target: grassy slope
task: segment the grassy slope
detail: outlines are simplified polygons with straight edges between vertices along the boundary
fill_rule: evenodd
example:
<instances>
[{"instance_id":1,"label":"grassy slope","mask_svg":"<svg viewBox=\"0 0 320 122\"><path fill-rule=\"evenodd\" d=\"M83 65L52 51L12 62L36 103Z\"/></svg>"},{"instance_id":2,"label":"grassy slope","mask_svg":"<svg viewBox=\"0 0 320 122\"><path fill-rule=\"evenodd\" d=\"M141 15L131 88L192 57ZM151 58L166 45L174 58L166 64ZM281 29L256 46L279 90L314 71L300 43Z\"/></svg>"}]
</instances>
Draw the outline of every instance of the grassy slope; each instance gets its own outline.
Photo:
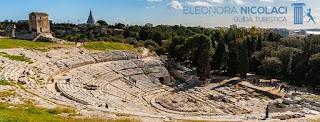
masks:
<instances>
[{"instance_id":1,"label":"grassy slope","mask_svg":"<svg viewBox=\"0 0 320 122\"><path fill-rule=\"evenodd\" d=\"M56 44L48 42L34 42L25 40L13 39L0 39L0 49L17 48L36 49L42 51L44 50L45 52L44 48L49 48L66 47L71 47L74 45L66 45ZM135 51L135 50L134 46L131 45L114 42L86 42L84 46L84 48L88 49L97 50L124 50Z\"/></svg>"},{"instance_id":2,"label":"grassy slope","mask_svg":"<svg viewBox=\"0 0 320 122\"><path fill-rule=\"evenodd\" d=\"M133 51L136 49L131 45L130 45L114 42L87 42L86 44L85 42L84 48L96 50L126 50Z\"/></svg>"},{"instance_id":3,"label":"grassy slope","mask_svg":"<svg viewBox=\"0 0 320 122\"><path fill-rule=\"evenodd\" d=\"M70 112L69 110L57 109L46 109L37 107L30 105L12 105L5 103L0 103L0 122L138 122L138 120L130 119L98 119L90 118L78 119L71 117L65 117L59 116L57 115L66 112Z\"/></svg>"},{"instance_id":4,"label":"grassy slope","mask_svg":"<svg viewBox=\"0 0 320 122\"><path fill-rule=\"evenodd\" d=\"M30 63L34 63L32 61L24 56L20 56L10 55L4 52L0 52L0 56L8 58L11 60L18 61L22 61Z\"/></svg>"},{"instance_id":5,"label":"grassy slope","mask_svg":"<svg viewBox=\"0 0 320 122\"><path fill-rule=\"evenodd\" d=\"M48 42L33 42L25 40L11 39L0 39L0 49L15 48L19 48L34 49L48 47L53 47L58 46L58 45Z\"/></svg>"},{"instance_id":6,"label":"grassy slope","mask_svg":"<svg viewBox=\"0 0 320 122\"><path fill-rule=\"evenodd\" d=\"M49 50L47 49L52 49L66 47L75 47L74 45L70 44L59 44L48 42L34 42L26 40L13 39L1 38L0 39L0 49L20 48L30 49L34 49L39 51L46 52Z\"/></svg>"}]
</instances>

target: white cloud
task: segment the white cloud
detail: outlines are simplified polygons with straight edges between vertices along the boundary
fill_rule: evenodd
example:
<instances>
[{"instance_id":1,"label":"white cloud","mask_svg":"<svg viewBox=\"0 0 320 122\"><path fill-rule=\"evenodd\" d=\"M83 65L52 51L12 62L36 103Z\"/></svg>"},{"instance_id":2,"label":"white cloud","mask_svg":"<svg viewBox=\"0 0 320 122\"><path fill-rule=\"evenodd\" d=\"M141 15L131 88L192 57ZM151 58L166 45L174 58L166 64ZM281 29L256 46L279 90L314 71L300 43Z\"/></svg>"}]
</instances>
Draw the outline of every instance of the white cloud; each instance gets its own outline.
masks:
<instances>
[{"instance_id":1,"label":"white cloud","mask_svg":"<svg viewBox=\"0 0 320 122\"><path fill-rule=\"evenodd\" d=\"M147 0L147 2L161 2L163 0Z\"/></svg>"},{"instance_id":2,"label":"white cloud","mask_svg":"<svg viewBox=\"0 0 320 122\"><path fill-rule=\"evenodd\" d=\"M154 6L147 6L144 8L148 9L152 9L156 7Z\"/></svg>"},{"instance_id":3,"label":"white cloud","mask_svg":"<svg viewBox=\"0 0 320 122\"><path fill-rule=\"evenodd\" d=\"M212 6L212 5L206 2L200 1L197 1L193 2L187 2L187 5L192 6Z\"/></svg>"},{"instance_id":4,"label":"white cloud","mask_svg":"<svg viewBox=\"0 0 320 122\"><path fill-rule=\"evenodd\" d=\"M219 3L220 4L224 2L224 0L207 0L210 2L215 3Z\"/></svg>"},{"instance_id":5,"label":"white cloud","mask_svg":"<svg viewBox=\"0 0 320 122\"><path fill-rule=\"evenodd\" d=\"M247 3L242 0L233 0L229 2L241 5Z\"/></svg>"},{"instance_id":6,"label":"white cloud","mask_svg":"<svg viewBox=\"0 0 320 122\"><path fill-rule=\"evenodd\" d=\"M183 9L183 8L180 2L178 1L171 1L171 2L167 4L167 8L176 9Z\"/></svg>"},{"instance_id":7,"label":"white cloud","mask_svg":"<svg viewBox=\"0 0 320 122\"><path fill-rule=\"evenodd\" d=\"M270 2L271 3L275 1L273 0L259 0L262 2Z\"/></svg>"}]
</instances>

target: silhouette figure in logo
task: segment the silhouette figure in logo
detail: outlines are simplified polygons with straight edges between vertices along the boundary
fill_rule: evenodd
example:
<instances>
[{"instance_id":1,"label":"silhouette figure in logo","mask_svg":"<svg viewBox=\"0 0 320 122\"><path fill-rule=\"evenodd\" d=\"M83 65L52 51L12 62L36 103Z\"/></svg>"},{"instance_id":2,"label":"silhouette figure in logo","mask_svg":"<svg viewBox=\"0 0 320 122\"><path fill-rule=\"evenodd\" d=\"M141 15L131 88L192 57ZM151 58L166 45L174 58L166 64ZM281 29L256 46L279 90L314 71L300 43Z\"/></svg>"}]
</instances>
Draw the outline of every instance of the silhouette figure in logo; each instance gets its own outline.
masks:
<instances>
[{"instance_id":1,"label":"silhouette figure in logo","mask_svg":"<svg viewBox=\"0 0 320 122\"><path fill-rule=\"evenodd\" d=\"M308 16L309 18L309 20L307 22L313 21L315 25L316 23L313 16L311 14L311 9L307 9L307 12L303 12L306 14L304 17Z\"/></svg>"}]
</instances>

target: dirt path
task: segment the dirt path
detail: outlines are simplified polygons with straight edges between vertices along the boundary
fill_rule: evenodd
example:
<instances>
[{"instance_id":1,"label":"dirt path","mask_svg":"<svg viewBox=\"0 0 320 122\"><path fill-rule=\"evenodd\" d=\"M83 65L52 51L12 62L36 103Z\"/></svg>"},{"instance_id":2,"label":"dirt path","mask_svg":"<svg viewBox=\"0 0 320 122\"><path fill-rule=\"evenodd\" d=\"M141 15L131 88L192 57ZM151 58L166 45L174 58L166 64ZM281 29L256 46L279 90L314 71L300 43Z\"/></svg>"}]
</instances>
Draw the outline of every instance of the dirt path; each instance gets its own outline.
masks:
<instances>
[{"instance_id":1,"label":"dirt path","mask_svg":"<svg viewBox=\"0 0 320 122\"><path fill-rule=\"evenodd\" d=\"M144 47L142 54L143 55L141 56L148 57L149 53L149 49L145 48Z\"/></svg>"}]
</instances>

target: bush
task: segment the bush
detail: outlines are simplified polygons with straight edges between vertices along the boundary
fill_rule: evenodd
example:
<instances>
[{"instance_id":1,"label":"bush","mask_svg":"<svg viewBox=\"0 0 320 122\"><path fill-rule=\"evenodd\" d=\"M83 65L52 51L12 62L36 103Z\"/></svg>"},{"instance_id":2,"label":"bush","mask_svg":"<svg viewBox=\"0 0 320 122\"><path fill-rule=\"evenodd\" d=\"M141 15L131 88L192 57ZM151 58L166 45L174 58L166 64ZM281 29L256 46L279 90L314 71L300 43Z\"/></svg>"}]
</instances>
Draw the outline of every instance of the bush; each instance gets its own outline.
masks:
<instances>
[{"instance_id":1,"label":"bush","mask_svg":"<svg viewBox=\"0 0 320 122\"><path fill-rule=\"evenodd\" d=\"M144 47L144 42L140 40L140 41L135 40L131 43L129 44L134 45L137 47Z\"/></svg>"},{"instance_id":2,"label":"bush","mask_svg":"<svg viewBox=\"0 0 320 122\"><path fill-rule=\"evenodd\" d=\"M146 40L144 43L145 48L146 47L151 46L154 48L158 48L159 46L155 41L151 40ZM149 49L151 50L150 47Z\"/></svg>"},{"instance_id":3,"label":"bush","mask_svg":"<svg viewBox=\"0 0 320 122\"><path fill-rule=\"evenodd\" d=\"M155 48L155 52L159 55L162 55L166 53L167 52L165 48L161 47L157 47L159 48Z\"/></svg>"},{"instance_id":4,"label":"bush","mask_svg":"<svg viewBox=\"0 0 320 122\"><path fill-rule=\"evenodd\" d=\"M282 63L279 58L273 57L268 57L264 59L263 59L261 64L263 64L258 67L260 73L263 75L270 77L274 77L278 76L281 71Z\"/></svg>"}]
</instances>

